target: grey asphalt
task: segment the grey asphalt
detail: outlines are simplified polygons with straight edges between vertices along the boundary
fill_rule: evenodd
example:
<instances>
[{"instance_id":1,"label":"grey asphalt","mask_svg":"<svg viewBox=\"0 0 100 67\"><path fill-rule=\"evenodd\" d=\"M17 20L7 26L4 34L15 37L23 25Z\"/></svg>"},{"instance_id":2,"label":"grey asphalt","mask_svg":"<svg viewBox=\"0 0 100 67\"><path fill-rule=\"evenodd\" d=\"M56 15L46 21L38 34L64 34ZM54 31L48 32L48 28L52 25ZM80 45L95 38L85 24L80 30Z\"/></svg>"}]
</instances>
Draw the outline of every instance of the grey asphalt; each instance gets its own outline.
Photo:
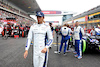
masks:
<instances>
[{"instance_id":1,"label":"grey asphalt","mask_svg":"<svg viewBox=\"0 0 100 67\"><path fill-rule=\"evenodd\" d=\"M26 38L18 38L20 39L8 38L7 40L3 40L1 36L0 37L0 67L33 67L32 62L32 46L30 47L28 56L25 60L23 57L24 51L26 50L24 50L25 48ZM83 58L80 60L79 60L76 58L75 58L73 53L71 52L72 53L67 53L67 54L65 57L63 54L63 50L62 53L59 55L54 53L55 49L56 51L56 45L55 47L53 43L52 49L51 47L49 54L48 67L99 67L100 65L100 53L98 52L90 52L83 54ZM61 38L62 37L59 37L59 43ZM54 42L56 42L56 40L54 37Z\"/></svg>"}]
</instances>

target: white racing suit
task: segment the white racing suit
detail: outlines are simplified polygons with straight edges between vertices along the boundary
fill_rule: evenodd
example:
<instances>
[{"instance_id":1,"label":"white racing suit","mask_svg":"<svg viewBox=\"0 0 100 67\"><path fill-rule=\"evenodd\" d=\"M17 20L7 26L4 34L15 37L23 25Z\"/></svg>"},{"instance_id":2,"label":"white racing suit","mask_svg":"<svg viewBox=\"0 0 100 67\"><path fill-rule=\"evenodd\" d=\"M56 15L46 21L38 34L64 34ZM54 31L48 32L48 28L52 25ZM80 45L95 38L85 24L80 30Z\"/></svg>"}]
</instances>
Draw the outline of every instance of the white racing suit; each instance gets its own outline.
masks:
<instances>
[{"instance_id":1,"label":"white racing suit","mask_svg":"<svg viewBox=\"0 0 100 67\"><path fill-rule=\"evenodd\" d=\"M84 35L84 31L82 27L78 26L79 27L74 27L74 34L75 46L75 51L76 51L78 56L82 56L82 36Z\"/></svg>"},{"instance_id":2,"label":"white racing suit","mask_svg":"<svg viewBox=\"0 0 100 67\"><path fill-rule=\"evenodd\" d=\"M99 28L95 28L95 33L96 35L100 35L100 29Z\"/></svg>"},{"instance_id":3,"label":"white racing suit","mask_svg":"<svg viewBox=\"0 0 100 67\"><path fill-rule=\"evenodd\" d=\"M61 34L62 36L61 43L60 47L59 52L61 52L63 44L64 43L65 43L64 50L64 54L66 52L67 44L68 46L68 41L70 38L70 29L68 27L64 26L61 28Z\"/></svg>"},{"instance_id":4,"label":"white racing suit","mask_svg":"<svg viewBox=\"0 0 100 67\"><path fill-rule=\"evenodd\" d=\"M32 25L30 29L28 34L26 46L25 50L28 50L30 46L32 39L33 38L33 48L34 48L33 53L34 55L33 56L33 60L34 64L33 62L34 66L35 67L46 67L47 66L47 62L46 61L44 66L44 62L46 58L47 57L49 57L44 55L46 54L41 52L46 46L47 50L52 43L53 42L53 38L51 30L49 25L41 24L34 24L36 25ZM45 36L47 32L48 42L45 46ZM49 53L47 52L46 52L47 54ZM34 36L35 37L33 37L33 36Z\"/></svg>"}]
</instances>

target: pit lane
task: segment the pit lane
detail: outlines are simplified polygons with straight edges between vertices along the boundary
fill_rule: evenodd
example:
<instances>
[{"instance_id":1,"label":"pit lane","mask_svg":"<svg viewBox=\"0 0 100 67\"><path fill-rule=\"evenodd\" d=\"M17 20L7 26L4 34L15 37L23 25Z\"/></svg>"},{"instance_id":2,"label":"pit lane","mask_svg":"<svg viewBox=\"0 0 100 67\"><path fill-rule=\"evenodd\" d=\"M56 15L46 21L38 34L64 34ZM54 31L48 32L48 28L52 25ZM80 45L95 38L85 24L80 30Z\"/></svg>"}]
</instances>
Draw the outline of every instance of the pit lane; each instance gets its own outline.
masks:
<instances>
[{"instance_id":1,"label":"pit lane","mask_svg":"<svg viewBox=\"0 0 100 67\"><path fill-rule=\"evenodd\" d=\"M29 54L26 60L25 58L24 60L23 56L25 47L26 39L27 38L18 38L20 39L8 38L7 40L3 40L1 36L0 37L0 67L33 67L32 64L32 45L29 50ZM91 52L93 51L91 51L84 54L83 53L83 58L80 60L79 60L76 58L75 58L73 53L71 52L72 53L67 53L66 57L65 55L64 57L63 52L59 55L54 53L55 49L56 51L56 46L54 46L56 43L56 36L54 39L54 45L53 43L51 50L50 48L49 56L48 67L99 67L100 65L99 66L100 62L100 53L96 51ZM60 38L59 36L59 44L60 42L61 36ZM73 50L73 48L70 49Z\"/></svg>"}]
</instances>

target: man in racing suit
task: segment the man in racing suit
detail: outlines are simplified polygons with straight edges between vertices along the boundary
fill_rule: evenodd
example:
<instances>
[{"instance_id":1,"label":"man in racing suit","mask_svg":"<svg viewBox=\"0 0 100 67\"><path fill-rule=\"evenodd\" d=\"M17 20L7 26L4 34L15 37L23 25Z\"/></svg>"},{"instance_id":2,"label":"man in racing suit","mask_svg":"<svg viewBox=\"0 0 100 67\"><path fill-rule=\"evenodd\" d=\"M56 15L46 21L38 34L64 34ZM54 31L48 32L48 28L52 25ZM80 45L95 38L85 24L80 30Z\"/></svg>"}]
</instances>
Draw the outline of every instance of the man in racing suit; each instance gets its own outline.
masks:
<instances>
[{"instance_id":1,"label":"man in racing suit","mask_svg":"<svg viewBox=\"0 0 100 67\"><path fill-rule=\"evenodd\" d=\"M97 27L99 28L95 28L95 33L96 35L100 35L100 26Z\"/></svg>"},{"instance_id":2,"label":"man in racing suit","mask_svg":"<svg viewBox=\"0 0 100 67\"><path fill-rule=\"evenodd\" d=\"M32 25L30 29L28 34L26 46L24 56L24 58L26 58L28 54L28 50L30 46L32 39L33 37L33 44L34 42L33 46L34 44L33 48L34 46L33 55L34 53L33 57L34 67L47 67L47 61L44 66L44 62L46 58L47 57L49 56L46 56L45 58L45 54L49 53L47 52L49 47L52 43L53 42L53 38L51 30L49 25L45 25L43 21L44 19L44 14L40 11L36 13L38 14L35 16L37 16L38 24L36 24ZM45 46L45 36L47 32L48 40L48 42Z\"/></svg>"},{"instance_id":3,"label":"man in racing suit","mask_svg":"<svg viewBox=\"0 0 100 67\"><path fill-rule=\"evenodd\" d=\"M79 59L83 58L82 57L82 44L81 46L82 40L82 36L84 35L84 31L82 27L80 27L78 21L76 21L74 29L74 33L75 45L75 52L78 53L74 56L77 57Z\"/></svg>"},{"instance_id":4,"label":"man in racing suit","mask_svg":"<svg viewBox=\"0 0 100 67\"><path fill-rule=\"evenodd\" d=\"M59 51L59 53L58 53L59 55L62 49L63 43L65 43L64 50L64 55L66 55L66 50L68 43L69 38L70 40L70 30L66 25L66 23L61 29L61 34L62 36L61 43Z\"/></svg>"},{"instance_id":5,"label":"man in racing suit","mask_svg":"<svg viewBox=\"0 0 100 67\"><path fill-rule=\"evenodd\" d=\"M96 30L95 32L94 26L93 28L90 32L91 35L94 36L96 35Z\"/></svg>"},{"instance_id":6,"label":"man in racing suit","mask_svg":"<svg viewBox=\"0 0 100 67\"><path fill-rule=\"evenodd\" d=\"M66 24L69 29L70 33L69 32L70 36L71 38L72 33L73 33L69 25L70 24ZM68 43L68 46L66 52L71 52L70 47L71 49L71 44ZM68 41L70 42L70 38Z\"/></svg>"}]
</instances>

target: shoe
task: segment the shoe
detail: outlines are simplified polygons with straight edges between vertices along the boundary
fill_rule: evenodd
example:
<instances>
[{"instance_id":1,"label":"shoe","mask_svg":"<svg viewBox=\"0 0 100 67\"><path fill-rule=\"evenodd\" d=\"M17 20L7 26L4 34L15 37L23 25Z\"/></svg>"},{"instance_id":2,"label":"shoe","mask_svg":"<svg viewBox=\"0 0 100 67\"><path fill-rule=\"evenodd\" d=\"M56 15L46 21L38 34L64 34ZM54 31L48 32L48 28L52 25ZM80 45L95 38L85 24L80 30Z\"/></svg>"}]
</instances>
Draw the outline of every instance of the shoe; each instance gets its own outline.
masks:
<instances>
[{"instance_id":1,"label":"shoe","mask_svg":"<svg viewBox=\"0 0 100 67\"><path fill-rule=\"evenodd\" d=\"M62 53L60 52L59 50L58 54Z\"/></svg>"},{"instance_id":2,"label":"shoe","mask_svg":"<svg viewBox=\"0 0 100 67\"><path fill-rule=\"evenodd\" d=\"M76 57L78 57L78 54L73 55Z\"/></svg>"},{"instance_id":3,"label":"shoe","mask_svg":"<svg viewBox=\"0 0 100 67\"><path fill-rule=\"evenodd\" d=\"M65 56L68 54L64 53L64 57Z\"/></svg>"},{"instance_id":4,"label":"shoe","mask_svg":"<svg viewBox=\"0 0 100 67\"><path fill-rule=\"evenodd\" d=\"M76 58L81 59L82 59L82 56L79 56Z\"/></svg>"},{"instance_id":5,"label":"shoe","mask_svg":"<svg viewBox=\"0 0 100 67\"><path fill-rule=\"evenodd\" d=\"M75 51L72 53L77 54L77 52Z\"/></svg>"},{"instance_id":6,"label":"shoe","mask_svg":"<svg viewBox=\"0 0 100 67\"><path fill-rule=\"evenodd\" d=\"M71 50L67 50L66 52L71 52Z\"/></svg>"}]
</instances>

